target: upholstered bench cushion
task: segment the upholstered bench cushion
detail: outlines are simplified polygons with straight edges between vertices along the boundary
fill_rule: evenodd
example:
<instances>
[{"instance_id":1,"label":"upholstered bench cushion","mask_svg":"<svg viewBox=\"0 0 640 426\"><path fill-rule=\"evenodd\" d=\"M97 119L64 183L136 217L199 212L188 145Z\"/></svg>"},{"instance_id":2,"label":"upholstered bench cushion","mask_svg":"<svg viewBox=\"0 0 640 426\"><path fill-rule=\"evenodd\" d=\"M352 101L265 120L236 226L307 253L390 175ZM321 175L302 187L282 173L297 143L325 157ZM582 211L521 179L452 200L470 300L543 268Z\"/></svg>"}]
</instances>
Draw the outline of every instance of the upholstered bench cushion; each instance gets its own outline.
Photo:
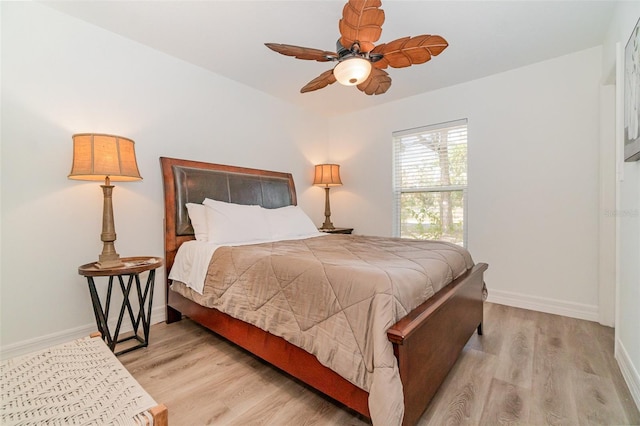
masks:
<instances>
[{"instance_id":1,"label":"upholstered bench cushion","mask_svg":"<svg viewBox=\"0 0 640 426\"><path fill-rule=\"evenodd\" d=\"M0 365L0 382L1 398L0 423L4 425L58 424L71 425L102 425L106 424L123 425L136 425L153 424L153 419L148 410L157 405L154 401L121 364L100 338L89 337L4 361Z\"/></svg>"}]
</instances>

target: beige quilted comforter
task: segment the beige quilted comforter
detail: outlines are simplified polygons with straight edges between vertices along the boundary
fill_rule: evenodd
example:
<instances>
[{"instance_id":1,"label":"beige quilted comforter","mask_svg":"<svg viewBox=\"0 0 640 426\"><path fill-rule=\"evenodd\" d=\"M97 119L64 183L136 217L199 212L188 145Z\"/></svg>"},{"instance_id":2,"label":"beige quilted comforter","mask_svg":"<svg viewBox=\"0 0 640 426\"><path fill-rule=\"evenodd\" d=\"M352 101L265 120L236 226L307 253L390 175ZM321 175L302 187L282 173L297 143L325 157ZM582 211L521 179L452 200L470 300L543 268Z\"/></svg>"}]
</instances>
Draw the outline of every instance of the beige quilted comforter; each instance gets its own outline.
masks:
<instances>
[{"instance_id":1,"label":"beige quilted comforter","mask_svg":"<svg viewBox=\"0 0 640 426\"><path fill-rule=\"evenodd\" d=\"M369 406L373 424L387 426L400 425L404 411L402 387L392 347L386 336L387 329L436 292L473 266L471 256L463 247L443 242L410 240L348 235L329 235L300 240L232 247L222 247L216 250L210 262L203 295L198 294L180 283L174 283L171 288L204 306L215 308L277 335L315 355L319 361L359 387L369 392Z\"/></svg>"}]
</instances>

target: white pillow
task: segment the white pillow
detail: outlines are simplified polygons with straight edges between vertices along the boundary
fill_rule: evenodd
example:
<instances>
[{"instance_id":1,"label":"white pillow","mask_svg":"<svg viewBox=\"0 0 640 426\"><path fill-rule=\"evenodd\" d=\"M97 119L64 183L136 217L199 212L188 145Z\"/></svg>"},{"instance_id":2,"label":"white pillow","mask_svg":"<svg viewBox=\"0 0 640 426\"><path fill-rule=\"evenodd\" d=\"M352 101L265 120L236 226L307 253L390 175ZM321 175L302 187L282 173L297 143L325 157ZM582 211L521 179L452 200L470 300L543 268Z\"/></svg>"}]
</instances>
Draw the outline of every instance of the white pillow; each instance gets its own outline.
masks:
<instances>
[{"instance_id":1,"label":"white pillow","mask_svg":"<svg viewBox=\"0 0 640 426\"><path fill-rule=\"evenodd\" d=\"M201 204L191 203L187 203L186 207L188 211L188 215L194 230L195 237L197 241L208 241L208 228L206 218L205 210L205 206Z\"/></svg>"},{"instance_id":2,"label":"white pillow","mask_svg":"<svg viewBox=\"0 0 640 426\"><path fill-rule=\"evenodd\" d=\"M261 207L256 205L242 205L218 201L209 199L205 199L203 203L206 208L205 210L208 229L208 241L215 244L222 245L239 244L244 243L265 241L270 239L270 233L268 223Z\"/></svg>"},{"instance_id":3,"label":"white pillow","mask_svg":"<svg viewBox=\"0 0 640 426\"><path fill-rule=\"evenodd\" d=\"M277 240L281 240L295 237L317 235L319 231L312 221L300 207L294 205L275 209L264 209L267 220L269 224L272 239Z\"/></svg>"}]
</instances>

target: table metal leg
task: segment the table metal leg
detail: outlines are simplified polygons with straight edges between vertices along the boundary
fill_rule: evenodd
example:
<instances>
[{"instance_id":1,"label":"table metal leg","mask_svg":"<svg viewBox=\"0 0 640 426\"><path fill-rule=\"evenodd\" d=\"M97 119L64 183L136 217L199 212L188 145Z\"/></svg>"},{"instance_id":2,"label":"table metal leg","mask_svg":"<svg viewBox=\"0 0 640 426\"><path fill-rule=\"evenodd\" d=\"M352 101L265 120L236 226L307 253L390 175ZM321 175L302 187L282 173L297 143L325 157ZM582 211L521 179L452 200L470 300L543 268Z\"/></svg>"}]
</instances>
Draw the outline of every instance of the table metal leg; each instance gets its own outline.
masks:
<instances>
[{"instance_id":1,"label":"table metal leg","mask_svg":"<svg viewBox=\"0 0 640 426\"><path fill-rule=\"evenodd\" d=\"M143 325L144 325L145 343L145 347L148 343L149 339L150 321L152 306L154 288L155 276L155 270L151 270L147 279L147 283L145 288L145 292L143 300L146 300L147 304L147 311L146 320ZM144 303L140 306L144 308Z\"/></svg>"},{"instance_id":2,"label":"table metal leg","mask_svg":"<svg viewBox=\"0 0 640 426\"><path fill-rule=\"evenodd\" d=\"M113 351L115 347L115 341L111 336L109 329L107 320L108 316L108 303L106 306L106 313L103 309L93 278L94 277L87 277L95 317L98 328L110 349ZM107 301L110 302L111 287L112 281L110 278L109 283Z\"/></svg>"},{"instance_id":3,"label":"table metal leg","mask_svg":"<svg viewBox=\"0 0 640 426\"><path fill-rule=\"evenodd\" d=\"M98 295L93 277L87 276L97 326L108 346L117 356L138 348L148 346L155 275L155 268L148 272L146 283L143 290L140 281L139 274L128 274L116 275L123 295L123 299L113 336L109 329L108 322L114 276L109 276L109 281L104 309ZM126 310L131 322L133 330L133 335L119 340L119 335ZM117 352L114 351L117 344L133 339L137 340L139 344ZM135 290L139 308L135 314L129 298L135 281ZM140 324L142 328L143 337L139 335ZM124 276L129 276L125 285Z\"/></svg>"},{"instance_id":4,"label":"table metal leg","mask_svg":"<svg viewBox=\"0 0 640 426\"><path fill-rule=\"evenodd\" d=\"M119 333L122 323L124 316L125 310L128 310L130 318L134 325L133 317L132 308L129 301L129 296L132 285L134 274L128 276L129 278L126 287L122 275L118 275L119 284L122 291L123 296L123 300L121 308L119 313L118 320L113 338L116 343L122 342L118 340ZM135 327L134 332L135 334Z\"/></svg>"},{"instance_id":5,"label":"table metal leg","mask_svg":"<svg viewBox=\"0 0 640 426\"><path fill-rule=\"evenodd\" d=\"M150 323L155 275L155 270L150 270L149 274L143 291L142 292L140 281L137 279L138 300L140 309L137 321L142 323L142 325L144 336L143 346L147 346L148 342Z\"/></svg>"}]
</instances>

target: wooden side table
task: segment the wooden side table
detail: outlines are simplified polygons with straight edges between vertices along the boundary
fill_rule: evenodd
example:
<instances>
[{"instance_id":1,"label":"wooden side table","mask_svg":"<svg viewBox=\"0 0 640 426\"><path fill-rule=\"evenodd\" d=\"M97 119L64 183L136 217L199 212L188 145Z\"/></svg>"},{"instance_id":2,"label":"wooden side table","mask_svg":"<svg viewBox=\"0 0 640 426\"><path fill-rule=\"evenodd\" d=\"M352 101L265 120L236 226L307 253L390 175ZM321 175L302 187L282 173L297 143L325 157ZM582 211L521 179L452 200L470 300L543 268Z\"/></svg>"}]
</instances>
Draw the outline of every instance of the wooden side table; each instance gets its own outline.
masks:
<instances>
[{"instance_id":1,"label":"wooden side table","mask_svg":"<svg viewBox=\"0 0 640 426\"><path fill-rule=\"evenodd\" d=\"M318 230L321 232L333 234L351 234L354 228L343 228L325 229L319 228Z\"/></svg>"},{"instance_id":2,"label":"wooden side table","mask_svg":"<svg viewBox=\"0 0 640 426\"><path fill-rule=\"evenodd\" d=\"M132 257L120 259L125 263L123 267L101 269L96 267L96 262L83 265L78 268L78 273L87 279L97 326L107 345L116 355L122 354L148 345L150 323L155 277L155 270L163 264L162 259L146 256L141 257ZM123 300L114 334L110 332L108 322L113 283L116 276L123 295ZM104 308L95 286L94 277L109 277L106 301ZM118 338L125 312L127 311L133 327L133 335L119 340ZM134 282L137 293L138 307L137 315L135 314L130 302L129 297ZM138 344L116 352L116 344L134 339L138 340ZM143 290L140 281L140 274L148 270L148 276ZM140 336L138 331L141 325L144 336Z\"/></svg>"}]
</instances>

